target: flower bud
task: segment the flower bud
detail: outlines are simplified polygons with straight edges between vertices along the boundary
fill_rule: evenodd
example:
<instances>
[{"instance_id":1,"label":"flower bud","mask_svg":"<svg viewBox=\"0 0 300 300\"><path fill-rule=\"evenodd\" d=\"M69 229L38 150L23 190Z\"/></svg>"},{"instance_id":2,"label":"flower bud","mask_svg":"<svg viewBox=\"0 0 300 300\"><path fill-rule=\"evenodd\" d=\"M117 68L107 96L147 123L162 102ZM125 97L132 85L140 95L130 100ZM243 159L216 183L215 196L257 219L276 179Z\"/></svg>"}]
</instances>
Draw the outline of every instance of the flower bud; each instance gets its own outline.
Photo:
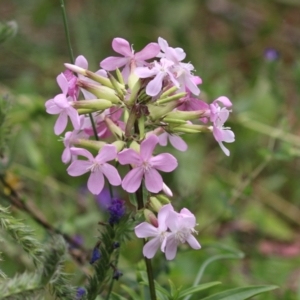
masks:
<instances>
[{"instance_id":1,"label":"flower bud","mask_svg":"<svg viewBox=\"0 0 300 300\"><path fill-rule=\"evenodd\" d=\"M76 139L73 144L80 148L87 148L91 150L95 150L99 152L104 145L106 145L106 142L98 141L94 140L80 139Z\"/></svg>"},{"instance_id":2,"label":"flower bud","mask_svg":"<svg viewBox=\"0 0 300 300\"><path fill-rule=\"evenodd\" d=\"M147 104L150 115L150 119L153 121L155 121L161 118L166 115L170 112L175 108L177 107L177 102L173 101L174 102L171 102L161 106L157 106L152 104Z\"/></svg>"},{"instance_id":3,"label":"flower bud","mask_svg":"<svg viewBox=\"0 0 300 300\"><path fill-rule=\"evenodd\" d=\"M186 93L180 93L164 98L160 98L153 104L159 105L174 101L179 100L181 98L182 98L186 96Z\"/></svg>"},{"instance_id":4,"label":"flower bud","mask_svg":"<svg viewBox=\"0 0 300 300\"><path fill-rule=\"evenodd\" d=\"M100 99L105 99L111 101L111 102L116 104L120 104L120 100L116 94L114 90L108 87L99 85L82 80L78 80L77 83L79 86L90 92Z\"/></svg>"},{"instance_id":5,"label":"flower bud","mask_svg":"<svg viewBox=\"0 0 300 300\"><path fill-rule=\"evenodd\" d=\"M169 198L162 194L158 194L157 196L156 194L156 198L160 201L161 204L166 205L164 204L169 204L171 203L169 199Z\"/></svg>"},{"instance_id":6,"label":"flower bud","mask_svg":"<svg viewBox=\"0 0 300 300\"><path fill-rule=\"evenodd\" d=\"M194 119L198 119L204 116L206 112L206 110L188 111L183 111L175 110L177 111L172 111L168 113L167 113L166 117L169 118L175 119L186 120L186 121Z\"/></svg>"},{"instance_id":7,"label":"flower bud","mask_svg":"<svg viewBox=\"0 0 300 300\"><path fill-rule=\"evenodd\" d=\"M106 124L109 129L118 140L123 140L124 134L123 130L118 126L108 117L106 117L105 120Z\"/></svg>"},{"instance_id":8,"label":"flower bud","mask_svg":"<svg viewBox=\"0 0 300 300\"><path fill-rule=\"evenodd\" d=\"M71 102L73 107L76 109L87 109L93 112L99 111L100 110L104 110L113 106L113 103L110 101L103 99L95 99L91 100L84 100Z\"/></svg>"},{"instance_id":9,"label":"flower bud","mask_svg":"<svg viewBox=\"0 0 300 300\"><path fill-rule=\"evenodd\" d=\"M126 143L122 141L119 140L112 143L112 146L113 144L116 148L118 153L119 152L121 151L125 148L126 144Z\"/></svg>"},{"instance_id":10,"label":"flower bud","mask_svg":"<svg viewBox=\"0 0 300 300\"><path fill-rule=\"evenodd\" d=\"M160 201L155 197L150 197L150 206L155 212L159 212L160 208L161 210L162 205Z\"/></svg>"},{"instance_id":11,"label":"flower bud","mask_svg":"<svg viewBox=\"0 0 300 300\"><path fill-rule=\"evenodd\" d=\"M144 216L147 222L148 222L154 226L154 227L158 227L158 222L157 218L153 212L147 209L144 209Z\"/></svg>"}]
</instances>

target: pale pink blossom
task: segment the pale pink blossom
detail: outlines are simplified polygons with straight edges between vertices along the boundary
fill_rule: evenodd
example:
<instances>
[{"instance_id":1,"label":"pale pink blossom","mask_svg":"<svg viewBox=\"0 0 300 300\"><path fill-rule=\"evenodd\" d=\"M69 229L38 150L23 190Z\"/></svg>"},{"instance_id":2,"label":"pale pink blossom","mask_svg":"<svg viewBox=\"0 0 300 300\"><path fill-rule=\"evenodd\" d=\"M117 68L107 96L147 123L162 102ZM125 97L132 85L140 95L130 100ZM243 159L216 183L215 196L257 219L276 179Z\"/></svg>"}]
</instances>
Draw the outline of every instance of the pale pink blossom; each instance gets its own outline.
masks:
<instances>
[{"instance_id":1,"label":"pale pink blossom","mask_svg":"<svg viewBox=\"0 0 300 300\"><path fill-rule=\"evenodd\" d=\"M166 219L166 226L169 228L170 232L167 237L166 245L165 250L166 259L171 260L175 258L177 252L177 248L179 244L187 243L194 249L200 249L201 247L199 243L194 236L193 233L197 233L194 227L197 226L195 216L188 209L184 208L178 213L174 211L169 211L168 215Z\"/></svg>"},{"instance_id":2,"label":"pale pink blossom","mask_svg":"<svg viewBox=\"0 0 300 300\"><path fill-rule=\"evenodd\" d=\"M58 75L56 79L59 86L64 94L71 97L73 101L76 101L79 93L79 88L77 85L77 77L69 70L65 70L64 72Z\"/></svg>"},{"instance_id":3,"label":"pale pink blossom","mask_svg":"<svg viewBox=\"0 0 300 300\"><path fill-rule=\"evenodd\" d=\"M104 69L108 71L116 70L116 69L125 66L122 72L125 79L129 76L130 72L130 68L131 64L138 66L145 65L145 61L154 57L159 53L160 49L158 43L150 43L146 46L140 51L136 53L134 51L130 45L129 42L122 38L114 38L112 43L112 47L114 51L124 56L122 57L118 57L112 56L105 59L101 61L100 66Z\"/></svg>"},{"instance_id":4,"label":"pale pink blossom","mask_svg":"<svg viewBox=\"0 0 300 300\"><path fill-rule=\"evenodd\" d=\"M46 109L47 113L55 115L55 114L59 114L59 116L55 124L54 129L55 134L58 135L62 133L65 129L67 125L68 120L68 116L69 117L75 130L81 129L80 128L80 119L77 110L71 106L72 100L69 96L68 99L65 94L60 94L58 95L52 99L48 100L45 104Z\"/></svg>"},{"instance_id":5,"label":"pale pink blossom","mask_svg":"<svg viewBox=\"0 0 300 300\"><path fill-rule=\"evenodd\" d=\"M216 140L219 144L223 152L228 156L230 155L230 151L223 145L223 142L230 143L234 142L235 140L235 136L233 132L234 131L231 131L229 127L225 127L223 126L229 116L229 111L225 109L226 110L222 109L221 110L218 114L218 118L215 119L213 126L210 127Z\"/></svg>"},{"instance_id":6,"label":"pale pink blossom","mask_svg":"<svg viewBox=\"0 0 300 300\"><path fill-rule=\"evenodd\" d=\"M76 143L78 139L86 139L89 137L88 136L84 131L80 130L75 130L67 132L66 132L64 137L63 140L63 141L65 148L62 154L62 162L65 163L65 164L70 162L72 158L71 147L72 147L74 143ZM84 116L82 116L80 117L81 121L81 125L83 125L84 120ZM73 156L73 158L75 157L77 156Z\"/></svg>"},{"instance_id":7,"label":"pale pink blossom","mask_svg":"<svg viewBox=\"0 0 300 300\"><path fill-rule=\"evenodd\" d=\"M140 224L135 227L135 233L138 238L152 238L144 245L143 250L143 255L149 259L153 258L157 251L160 246L162 252L164 253L168 234L167 230L166 219L168 216L170 211L174 210L171 204L167 204L169 205L165 205L159 210L157 218L158 224L158 228L146 222Z\"/></svg>"},{"instance_id":8,"label":"pale pink blossom","mask_svg":"<svg viewBox=\"0 0 300 300\"><path fill-rule=\"evenodd\" d=\"M186 54L182 48L173 48L168 45L167 41L160 37L158 39L158 43L162 52L161 52L156 56L158 57L165 58L171 61L175 64L177 64L184 59L185 59L186 55Z\"/></svg>"},{"instance_id":9,"label":"pale pink blossom","mask_svg":"<svg viewBox=\"0 0 300 300\"><path fill-rule=\"evenodd\" d=\"M173 84L179 88L180 86L177 80L176 80L172 71L172 67L174 64L172 61L162 58L160 62L154 61L150 68L146 67L139 67L135 69L135 74L140 78L147 78L155 76L147 85L146 88L146 93L150 96L154 96L158 95L162 88L163 81L165 77L169 77L168 78Z\"/></svg>"},{"instance_id":10,"label":"pale pink blossom","mask_svg":"<svg viewBox=\"0 0 300 300\"><path fill-rule=\"evenodd\" d=\"M68 168L67 171L70 176L80 176L90 171L90 175L87 184L89 191L93 194L97 195L101 192L104 187L104 176L108 179L109 183L114 186L117 186L121 184L121 179L117 170L115 167L106 162L116 159L117 153L116 146L107 144L101 148L99 153L95 158L88 150L79 148L72 147L70 152L74 155L80 155L85 157L89 160L74 160Z\"/></svg>"},{"instance_id":11,"label":"pale pink blossom","mask_svg":"<svg viewBox=\"0 0 300 300\"><path fill-rule=\"evenodd\" d=\"M157 193L162 190L163 186L163 180L161 176L157 170L165 172L170 172L174 170L178 165L177 161L175 157L168 153L163 153L156 156L152 156L153 151L158 142L158 138L154 135L151 135L141 143L140 148L140 153L138 153L132 149L126 149L122 151L118 154L118 159L120 164L124 165L128 164L132 165L133 169L129 171L122 181L122 185L123 189L130 193L134 193L140 187L143 177L145 180L145 185L148 191L153 193Z\"/></svg>"}]
</instances>

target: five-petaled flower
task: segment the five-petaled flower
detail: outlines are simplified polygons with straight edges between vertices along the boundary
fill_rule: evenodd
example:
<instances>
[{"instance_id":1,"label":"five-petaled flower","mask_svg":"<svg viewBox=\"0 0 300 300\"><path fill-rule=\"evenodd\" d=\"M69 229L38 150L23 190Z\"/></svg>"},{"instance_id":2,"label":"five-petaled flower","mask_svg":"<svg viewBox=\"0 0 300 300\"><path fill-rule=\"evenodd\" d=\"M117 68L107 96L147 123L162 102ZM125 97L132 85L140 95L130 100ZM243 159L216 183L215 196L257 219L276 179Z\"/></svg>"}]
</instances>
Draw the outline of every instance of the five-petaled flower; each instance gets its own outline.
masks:
<instances>
[{"instance_id":1,"label":"five-petaled flower","mask_svg":"<svg viewBox=\"0 0 300 300\"><path fill-rule=\"evenodd\" d=\"M74 155L80 155L85 157L89 160L74 160L68 168L67 171L70 176L79 176L91 171L88 181L87 186L90 192L95 195L99 194L102 190L104 186L104 175L108 180L111 185L117 186L121 184L121 179L117 170L115 167L107 163L107 162L115 159L117 155L117 151L114 145L104 145L98 155L94 158L92 154L88 150L79 148L72 147L70 152Z\"/></svg>"},{"instance_id":2,"label":"five-petaled flower","mask_svg":"<svg viewBox=\"0 0 300 300\"><path fill-rule=\"evenodd\" d=\"M140 187L143 177L145 180L145 185L148 191L153 193L157 193L163 189L163 181L161 176L157 170L165 172L170 172L174 170L178 165L177 161L175 157L168 153L163 153L153 157L152 154L154 149L158 142L158 138L154 135L151 135L141 143L140 148L140 153L138 153L132 149L126 149L122 151L118 154L118 158L119 162L123 165L130 164L133 168L125 177L122 182L122 188L130 193L134 193Z\"/></svg>"}]
</instances>

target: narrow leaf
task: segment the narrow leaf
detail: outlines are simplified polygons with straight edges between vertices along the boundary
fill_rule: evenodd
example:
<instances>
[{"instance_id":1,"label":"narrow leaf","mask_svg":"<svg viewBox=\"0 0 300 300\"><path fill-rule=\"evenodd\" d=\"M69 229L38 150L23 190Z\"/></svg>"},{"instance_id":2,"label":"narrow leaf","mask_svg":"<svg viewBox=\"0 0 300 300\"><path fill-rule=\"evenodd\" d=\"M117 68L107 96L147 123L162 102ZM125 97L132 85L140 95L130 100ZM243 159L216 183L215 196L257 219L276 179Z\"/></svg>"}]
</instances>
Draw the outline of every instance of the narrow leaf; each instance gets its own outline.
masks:
<instances>
[{"instance_id":1,"label":"narrow leaf","mask_svg":"<svg viewBox=\"0 0 300 300\"><path fill-rule=\"evenodd\" d=\"M243 300L248 299L259 294L273 290L279 288L276 286L272 286L268 285L270 286L251 286L233 289L224 291L205 298L201 300Z\"/></svg>"},{"instance_id":2,"label":"narrow leaf","mask_svg":"<svg viewBox=\"0 0 300 300\"><path fill-rule=\"evenodd\" d=\"M221 282L209 282L211 283L207 283L192 287L184 290L180 292L179 297L180 298L182 298L188 295L190 295L203 290L208 289L214 286L221 284Z\"/></svg>"}]
</instances>

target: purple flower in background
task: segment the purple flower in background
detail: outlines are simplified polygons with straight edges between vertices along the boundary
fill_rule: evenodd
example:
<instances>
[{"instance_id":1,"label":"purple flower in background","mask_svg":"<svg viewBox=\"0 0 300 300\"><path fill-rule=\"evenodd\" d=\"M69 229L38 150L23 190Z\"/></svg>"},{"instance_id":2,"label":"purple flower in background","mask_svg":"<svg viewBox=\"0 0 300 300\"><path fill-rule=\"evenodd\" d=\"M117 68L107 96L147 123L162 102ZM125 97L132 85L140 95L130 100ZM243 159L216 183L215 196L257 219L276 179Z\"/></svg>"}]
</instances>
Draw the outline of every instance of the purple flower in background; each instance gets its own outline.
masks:
<instances>
[{"instance_id":1,"label":"purple flower in background","mask_svg":"<svg viewBox=\"0 0 300 300\"><path fill-rule=\"evenodd\" d=\"M94 264L95 262L101 258L101 253L97 245L93 250L91 259L90 260L90 264Z\"/></svg>"},{"instance_id":2,"label":"purple flower in background","mask_svg":"<svg viewBox=\"0 0 300 300\"><path fill-rule=\"evenodd\" d=\"M80 300L85 294L86 292L84 288L80 287L78 289L77 287L76 300Z\"/></svg>"},{"instance_id":3,"label":"purple flower in background","mask_svg":"<svg viewBox=\"0 0 300 300\"><path fill-rule=\"evenodd\" d=\"M125 203L124 201L120 199L115 198L113 199L112 200L110 205L107 209L110 215L109 221L110 225L112 225L118 223L125 213Z\"/></svg>"},{"instance_id":4,"label":"purple flower in background","mask_svg":"<svg viewBox=\"0 0 300 300\"><path fill-rule=\"evenodd\" d=\"M264 51L264 57L266 60L272 62L270 61L274 61L278 59L279 59L280 54L279 54L278 50L277 50L274 48L266 48Z\"/></svg>"}]
</instances>

